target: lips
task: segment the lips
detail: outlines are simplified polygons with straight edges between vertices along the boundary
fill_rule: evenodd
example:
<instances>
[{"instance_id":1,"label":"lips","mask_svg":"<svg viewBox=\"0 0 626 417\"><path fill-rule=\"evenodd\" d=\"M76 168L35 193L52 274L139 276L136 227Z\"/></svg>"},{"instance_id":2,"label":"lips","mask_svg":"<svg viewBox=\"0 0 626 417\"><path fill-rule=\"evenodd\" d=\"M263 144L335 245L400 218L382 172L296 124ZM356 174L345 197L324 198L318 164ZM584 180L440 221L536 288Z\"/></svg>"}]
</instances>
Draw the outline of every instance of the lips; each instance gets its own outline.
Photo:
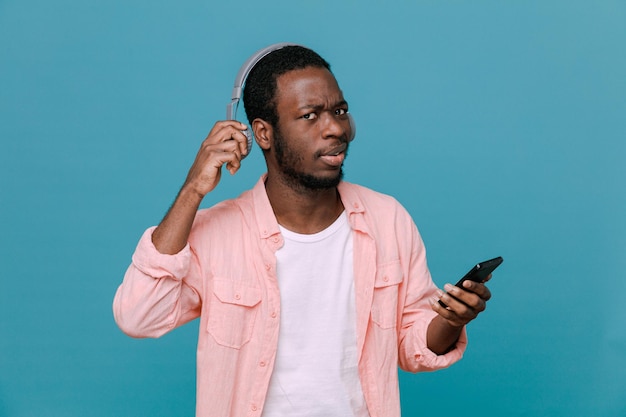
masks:
<instances>
[{"instance_id":1,"label":"lips","mask_svg":"<svg viewBox=\"0 0 626 417\"><path fill-rule=\"evenodd\" d=\"M347 148L347 144L343 143L326 151L321 154L321 156L337 156L342 153L344 153Z\"/></svg>"},{"instance_id":2,"label":"lips","mask_svg":"<svg viewBox=\"0 0 626 417\"><path fill-rule=\"evenodd\" d=\"M339 167L342 165L345 158L345 152L347 148L347 143L342 143L342 144L329 149L321 153L320 158L328 165L334 167Z\"/></svg>"}]
</instances>

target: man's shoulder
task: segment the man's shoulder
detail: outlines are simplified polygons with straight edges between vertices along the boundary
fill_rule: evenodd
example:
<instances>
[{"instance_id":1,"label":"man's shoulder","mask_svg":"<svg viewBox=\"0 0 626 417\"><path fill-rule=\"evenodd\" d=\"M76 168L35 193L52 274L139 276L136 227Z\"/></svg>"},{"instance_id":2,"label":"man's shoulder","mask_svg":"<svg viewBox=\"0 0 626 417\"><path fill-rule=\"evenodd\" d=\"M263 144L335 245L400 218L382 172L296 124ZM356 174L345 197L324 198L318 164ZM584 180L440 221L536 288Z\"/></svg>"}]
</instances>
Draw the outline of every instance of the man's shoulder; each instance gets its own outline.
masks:
<instances>
[{"instance_id":1,"label":"man's shoulder","mask_svg":"<svg viewBox=\"0 0 626 417\"><path fill-rule=\"evenodd\" d=\"M350 200L354 200L368 206L372 205L377 206L382 205L386 207L392 206L395 207L401 207L400 203L398 202L396 198L390 195L383 193L362 185L351 183L346 181L342 181L339 186L339 191L343 198Z\"/></svg>"},{"instance_id":2,"label":"man's shoulder","mask_svg":"<svg viewBox=\"0 0 626 417\"><path fill-rule=\"evenodd\" d=\"M219 224L229 223L231 221L239 221L250 210L252 210L252 198L251 196L252 190L246 190L239 196L234 198L230 198L219 202L209 207L198 210L194 223L194 227L205 227L212 223Z\"/></svg>"},{"instance_id":3,"label":"man's shoulder","mask_svg":"<svg viewBox=\"0 0 626 417\"><path fill-rule=\"evenodd\" d=\"M403 205L401 205L395 197L364 186L345 182L340 185L340 193L348 214L353 218L355 227L359 228L374 237L379 249L391 242L402 242L402 247L409 248L415 243L414 238L417 228L410 214Z\"/></svg>"}]
</instances>

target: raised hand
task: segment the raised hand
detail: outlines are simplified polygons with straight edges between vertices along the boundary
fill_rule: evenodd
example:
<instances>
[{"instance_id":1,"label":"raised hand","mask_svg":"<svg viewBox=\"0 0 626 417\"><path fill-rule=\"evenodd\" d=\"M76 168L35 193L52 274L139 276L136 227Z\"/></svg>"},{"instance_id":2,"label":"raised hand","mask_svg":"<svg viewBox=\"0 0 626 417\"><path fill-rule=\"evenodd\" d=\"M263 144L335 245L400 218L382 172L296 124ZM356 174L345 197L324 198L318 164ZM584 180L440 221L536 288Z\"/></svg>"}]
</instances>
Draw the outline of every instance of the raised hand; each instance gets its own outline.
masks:
<instances>
[{"instance_id":1,"label":"raised hand","mask_svg":"<svg viewBox=\"0 0 626 417\"><path fill-rule=\"evenodd\" d=\"M247 126L237 121L231 120L217 122L203 142L192 166L182 187L173 204L164 218L152 234L152 241L159 252L167 254L176 254L185 247L197 211L204 196L213 190L219 182L221 177L221 169L224 164L231 174L235 174L240 168L242 157L247 154L247 137L242 131L247 129Z\"/></svg>"},{"instance_id":2,"label":"raised hand","mask_svg":"<svg viewBox=\"0 0 626 417\"><path fill-rule=\"evenodd\" d=\"M202 198L216 187L221 177L221 168L224 164L231 174L235 174L241 166L241 158L247 154L247 137L242 131L247 129L246 125L234 120L217 122L203 142L190 169L183 188L189 188L195 192Z\"/></svg>"}]
</instances>

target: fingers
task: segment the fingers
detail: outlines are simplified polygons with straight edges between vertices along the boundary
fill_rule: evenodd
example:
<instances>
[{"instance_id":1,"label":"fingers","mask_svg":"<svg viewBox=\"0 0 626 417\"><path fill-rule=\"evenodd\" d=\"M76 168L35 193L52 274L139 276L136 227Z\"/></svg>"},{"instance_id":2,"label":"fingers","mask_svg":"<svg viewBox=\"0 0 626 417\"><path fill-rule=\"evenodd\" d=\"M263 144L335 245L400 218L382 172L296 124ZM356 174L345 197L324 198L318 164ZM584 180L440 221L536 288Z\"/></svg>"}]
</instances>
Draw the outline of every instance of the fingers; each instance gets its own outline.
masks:
<instances>
[{"instance_id":1,"label":"fingers","mask_svg":"<svg viewBox=\"0 0 626 417\"><path fill-rule=\"evenodd\" d=\"M241 131L247 129L246 125L234 120L217 122L213 127L201 145L194 162L188 174L185 184L202 196L213 190L217 185L221 177L221 167L225 165L227 170L234 175L241 166L241 159L248 153L247 145L248 141L246 135Z\"/></svg>"},{"instance_id":2,"label":"fingers","mask_svg":"<svg viewBox=\"0 0 626 417\"><path fill-rule=\"evenodd\" d=\"M444 299L444 302L450 307L462 312L464 316L468 316L472 314L466 312L467 309L471 310L475 312L474 317L480 312L485 311L487 298L482 297L491 297L486 286L470 281L466 281L464 284L464 289L448 284L443 287L447 292L448 297L452 299L449 305Z\"/></svg>"},{"instance_id":3,"label":"fingers","mask_svg":"<svg viewBox=\"0 0 626 417\"><path fill-rule=\"evenodd\" d=\"M469 292L477 295L486 302L491 298L491 292L484 283L490 279L491 275L490 275L481 283L476 282L469 280L463 282L463 289L465 293ZM457 288L459 287L454 287Z\"/></svg>"},{"instance_id":4,"label":"fingers","mask_svg":"<svg viewBox=\"0 0 626 417\"><path fill-rule=\"evenodd\" d=\"M214 145L207 145L202 151L207 168L213 168L218 170L225 165L227 169L231 174L235 174L241 165L242 154L240 149L232 140Z\"/></svg>"},{"instance_id":5,"label":"fingers","mask_svg":"<svg viewBox=\"0 0 626 417\"><path fill-rule=\"evenodd\" d=\"M232 151L235 151L235 146L239 156L248 154L248 141L247 136L242 132L248 129L246 125L234 120L228 120L226 121L220 121L215 124L209 133L203 144L204 145L216 145L220 143L227 142L234 147Z\"/></svg>"},{"instance_id":6,"label":"fingers","mask_svg":"<svg viewBox=\"0 0 626 417\"><path fill-rule=\"evenodd\" d=\"M443 299L446 293L440 292L439 297L441 298L435 298L430 300L430 304L432 309L438 314L449 322L452 326L459 327L464 325L468 323L471 319L465 318L461 316L462 312L458 313L452 308L456 308L458 310L459 306L455 306L451 307L450 306L446 307L442 306L438 301ZM447 299L446 303L450 303L452 304L454 303Z\"/></svg>"},{"instance_id":7,"label":"fingers","mask_svg":"<svg viewBox=\"0 0 626 417\"><path fill-rule=\"evenodd\" d=\"M214 161L220 165L213 165L218 168L225 164L232 175L239 169L241 160L248 152L248 141L247 136L242 132L248 129L245 124L232 120L220 121L216 123L203 143L202 148L204 152L214 154ZM220 155L220 153L232 153L234 158L229 155Z\"/></svg>"},{"instance_id":8,"label":"fingers","mask_svg":"<svg viewBox=\"0 0 626 417\"><path fill-rule=\"evenodd\" d=\"M439 298L447 307L442 306L437 302L431 302L431 306L435 311L454 325L465 325L475 318L478 314L486 309L486 302L491 298L491 294L489 290L484 284L471 281L465 281L462 288L457 287L447 283L444 288L447 292L440 292Z\"/></svg>"}]
</instances>

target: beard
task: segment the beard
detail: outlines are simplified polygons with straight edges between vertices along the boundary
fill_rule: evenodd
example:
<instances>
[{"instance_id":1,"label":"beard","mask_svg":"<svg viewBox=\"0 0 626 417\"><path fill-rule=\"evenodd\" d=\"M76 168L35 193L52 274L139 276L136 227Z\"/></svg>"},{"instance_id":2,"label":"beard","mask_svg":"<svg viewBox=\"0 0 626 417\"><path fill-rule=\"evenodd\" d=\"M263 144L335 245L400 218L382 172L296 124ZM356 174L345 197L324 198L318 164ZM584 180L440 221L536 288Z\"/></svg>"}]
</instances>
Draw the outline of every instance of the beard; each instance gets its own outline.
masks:
<instances>
[{"instance_id":1,"label":"beard","mask_svg":"<svg viewBox=\"0 0 626 417\"><path fill-rule=\"evenodd\" d=\"M295 152L286 142L279 129L275 127L274 142L274 148L278 165L287 183L296 189L303 189L308 191L325 190L332 189L338 186L343 178L343 168L341 167L335 176L329 177L321 177L306 173L299 170L303 157ZM345 153L347 157L347 147Z\"/></svg>"}]
</instances>

